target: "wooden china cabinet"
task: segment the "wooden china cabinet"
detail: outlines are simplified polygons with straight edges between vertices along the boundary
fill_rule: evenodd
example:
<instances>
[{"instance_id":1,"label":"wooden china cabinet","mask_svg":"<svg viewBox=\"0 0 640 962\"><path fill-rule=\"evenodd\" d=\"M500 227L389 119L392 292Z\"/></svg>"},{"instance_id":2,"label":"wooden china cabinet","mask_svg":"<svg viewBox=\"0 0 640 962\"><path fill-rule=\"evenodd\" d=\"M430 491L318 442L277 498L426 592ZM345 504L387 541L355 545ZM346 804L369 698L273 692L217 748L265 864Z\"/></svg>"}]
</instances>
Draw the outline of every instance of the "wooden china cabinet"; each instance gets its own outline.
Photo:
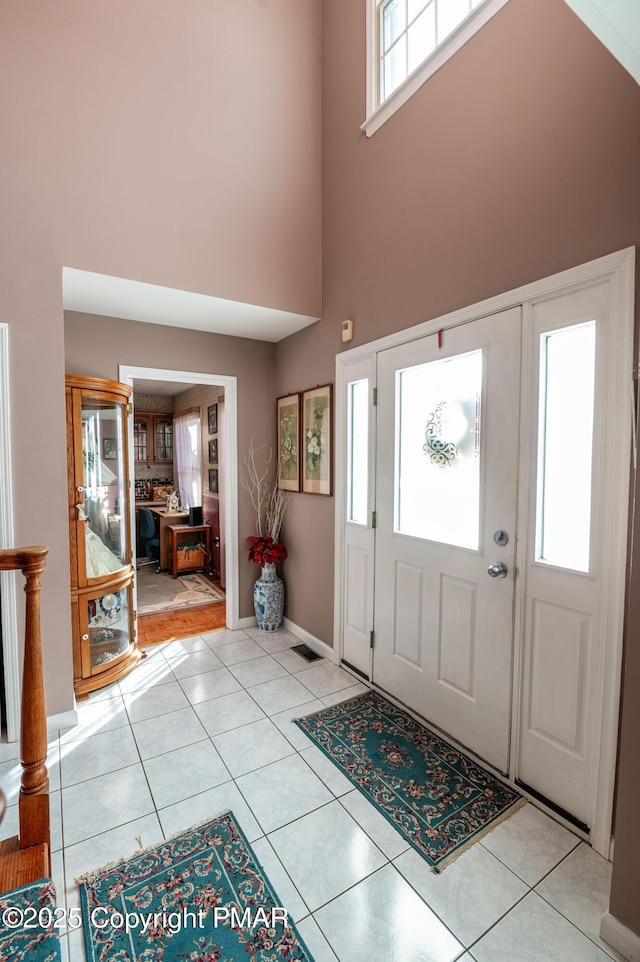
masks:
<instances>
[{"instance_id":1,"label":"wooden china cabinet","mask_svg":"<svg viewBox=\"0 0 640 962\"><path fill-rule=\"evenodd\" d=\"M134 571L132 564L130 528L130 497L127 450L127 418L131 389L117 382L88 377L66 376L69 519L74 680L76 695L81 700L91 692L113 682L131 670L142 657L135 640L132 590Z\"/></svg>"}]
</instances>

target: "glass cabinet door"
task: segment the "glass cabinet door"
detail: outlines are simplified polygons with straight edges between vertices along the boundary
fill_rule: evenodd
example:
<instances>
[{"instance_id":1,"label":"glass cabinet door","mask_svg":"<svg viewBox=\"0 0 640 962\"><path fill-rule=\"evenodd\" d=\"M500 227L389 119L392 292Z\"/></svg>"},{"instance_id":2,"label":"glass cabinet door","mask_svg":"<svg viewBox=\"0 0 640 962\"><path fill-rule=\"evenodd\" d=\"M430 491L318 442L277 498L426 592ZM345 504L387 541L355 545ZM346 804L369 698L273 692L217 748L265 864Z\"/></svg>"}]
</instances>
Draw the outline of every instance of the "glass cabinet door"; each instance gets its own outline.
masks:
<instances>
[{"instance_id":1,"label":"glass cabinet door","mask_svg":"<svg viewBox=\"0 0 640 962\"><path fill-rule=\"evenodd\" d=\"M82 647L82 657L85 675L98 673L107 669L117 659L131 649L133 643L131 589L131 579L121 587L92 595L85 595L80 600L80 627Z\"/></svg>"},{"instance_id":2,"label":"glass cabinet door","mask_svg":"<svg viewBox=\"0 0 640 962\"><path fill-rule=\"evenodd\" d=\"M126 514L127 499L126 494L127 473L125 448L126 408L124 403L83 395L81 405L82 472L85 555L87 581L108 576L125 568L129 562L128 528Z\"/></svg>"},{"instance_id":3,"label":"glass cabinet door","mask_svg":"<svg viewBox=\"0 0 640 962\"><path fill-rule=\"evenodd\" d=\"M131 558L129 458L128 436L131 388L123 383L103 379L66 374L65 381L67 428L69 538L74 685L77 699L84 699L92 692L121 678L138 664L142 654L136 643L132 584L134 575ZM145 416L147 421L138 437L135 452L151 459L153 446L152 417Z\"/></svg>"},{"instance_id":4,"label":"glass cabinet door","mask_svg":"<svg viewBox=\"0 0 640 962\"><path fill-rule=\"evenodd\" d=\"M133 425L133 451L134 460L138 462L147 462L151 460L151 455L150 446L151 440L149 428L149 418L145 415L135 415Z\"/></svg>"},{"instance_id":5,"label":"glass cabinet door","mask_svg":"<svg viewBox=\"0 0 640 962\"><path fill-rule=\"evenodd\" d=\"M155 446L155 461L160 462L173 463L173 423L171 418L159 417L154 418Z\"/></svg>"}]
</instances>

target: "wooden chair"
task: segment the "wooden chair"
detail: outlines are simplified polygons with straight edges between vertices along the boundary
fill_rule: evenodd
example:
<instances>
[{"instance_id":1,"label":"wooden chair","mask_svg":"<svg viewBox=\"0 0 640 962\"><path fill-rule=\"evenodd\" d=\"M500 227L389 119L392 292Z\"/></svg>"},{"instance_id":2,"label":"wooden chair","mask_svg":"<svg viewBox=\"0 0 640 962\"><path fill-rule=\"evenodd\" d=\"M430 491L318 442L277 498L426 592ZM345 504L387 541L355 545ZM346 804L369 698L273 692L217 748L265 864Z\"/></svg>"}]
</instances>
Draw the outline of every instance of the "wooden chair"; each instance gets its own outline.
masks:
<instances>
[{"instance_id":1,"label":"wooden chair","mask_svg":"<svg viewBox=\"0 0 640 962\"><path fill-rule=\"evenodd\" d=\"M19 798L19 835L0 842L0 892L4 892L44 877L51 877L50 857L49 782L46 764L47 746L46 716L40 626L40 576L45 566L48 549L42 545L23 548L0 550L0 571L21 570L25 577L26 607L24 656L23 668L20 748L22 771ZM4 810L5 797L0 800L0 809Z\"/></svg>"}]
</instances>

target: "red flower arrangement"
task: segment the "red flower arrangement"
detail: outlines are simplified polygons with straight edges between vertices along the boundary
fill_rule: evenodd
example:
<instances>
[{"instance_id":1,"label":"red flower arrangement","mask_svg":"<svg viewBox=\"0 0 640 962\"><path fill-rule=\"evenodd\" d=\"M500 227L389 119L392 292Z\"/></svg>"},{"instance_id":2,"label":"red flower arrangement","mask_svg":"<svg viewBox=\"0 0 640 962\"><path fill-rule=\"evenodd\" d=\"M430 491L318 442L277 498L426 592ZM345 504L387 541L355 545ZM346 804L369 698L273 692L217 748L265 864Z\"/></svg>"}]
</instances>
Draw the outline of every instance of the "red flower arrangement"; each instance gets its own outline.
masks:
<instances>
[{"instance_id":1,"label":"red flower arrangement","mask_svg":"<svg viewBox=\"0 0 640 962\"><path fill-rule=\"evenodd\" d=\"M251 542L249 549L249 560L261 565L263 567L267 564L275 564L279 561L285 560L287 556L287 552L283 544L274 540L268 536L248 536L247 541Z\"/></svg>"}]
</instances>

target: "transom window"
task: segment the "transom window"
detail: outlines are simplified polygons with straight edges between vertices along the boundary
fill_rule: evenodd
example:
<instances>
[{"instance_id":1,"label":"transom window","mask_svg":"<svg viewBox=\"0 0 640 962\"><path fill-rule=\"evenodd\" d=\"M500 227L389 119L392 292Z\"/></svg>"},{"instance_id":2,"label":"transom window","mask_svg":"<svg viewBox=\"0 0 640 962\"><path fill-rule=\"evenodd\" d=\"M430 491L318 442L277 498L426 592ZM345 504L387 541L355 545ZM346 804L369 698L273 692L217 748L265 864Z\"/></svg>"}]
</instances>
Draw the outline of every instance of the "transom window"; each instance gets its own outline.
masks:
<instances>
[{"instance_id":1,"label":"transom window","mask_svg":"<svg viewBox=\"0 0 640 962\"><path fill-rule=\"evenodd\" d=\"M381 0L380 7L381 65L381 101L385 100L452 32L484 0L385 0Z\"/></svg>"},{"instance_id":2,"label":"transom window","mask_svg":"<svg viewBox=\"0 0 640 962\"><path fill-rule=\"evenodd\" d=\"M505 4L508 0L368 0L368 116L363 128L369 137L433 73Z\"/></svg>"}]
</instances>

